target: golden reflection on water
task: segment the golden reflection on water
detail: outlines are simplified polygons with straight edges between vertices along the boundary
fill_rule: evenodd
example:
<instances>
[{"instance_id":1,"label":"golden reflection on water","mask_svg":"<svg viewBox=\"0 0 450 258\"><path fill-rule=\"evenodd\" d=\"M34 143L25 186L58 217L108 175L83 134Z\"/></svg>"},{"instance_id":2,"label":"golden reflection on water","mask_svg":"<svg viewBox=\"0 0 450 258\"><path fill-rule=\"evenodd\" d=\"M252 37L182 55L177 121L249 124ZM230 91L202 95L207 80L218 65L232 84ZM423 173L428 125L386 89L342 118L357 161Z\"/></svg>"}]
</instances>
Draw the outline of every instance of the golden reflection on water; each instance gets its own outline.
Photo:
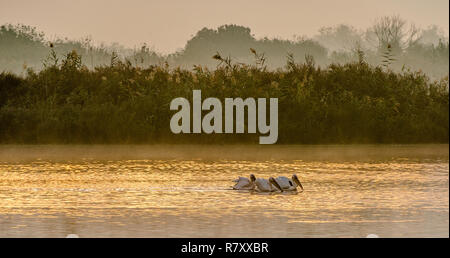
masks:
<instances>
[{"instance_id":1,"label":"golden reflection on water","mask_svg":"<svg viewBox=\"0 0 450 258\"><path fill-rule=\"evenodd\" d=\"M380 154L389 151L393 154L385 158L368 160L355 157L343 160L310 158L306 155L292 159L265 159L248 160L188 158L162 159L134 159L82 157L54 160L39 156L25 160L11 159L11 148L3 147L0 158L0 236L62 237L75 232L82 237L110 236L115 237L285 237L363 237L371 233L384 237L409 236L448 236L449 206L448 178L449 174L448 152L442 151L442 146L437 146L435 150L444 155L430 156L417 154L417 146L405 147L399 152L392 151L392 145L379 148ZM305 193L261 194L229 190L237 176L247 176L251 173L259 177L297 174L305 187ZM277 148L277 152L292 153L292 147ZM54 151L54 146L41 147L42 153ZM406 155L408 147L414 155ZM114 147L114 153L120 152L119 147ZM31 150L23 147L23 154ZM428 146L429 153L433 153L433 148ZM340 148L359 148L353 146Z\"/></svg>"}]
</instances>

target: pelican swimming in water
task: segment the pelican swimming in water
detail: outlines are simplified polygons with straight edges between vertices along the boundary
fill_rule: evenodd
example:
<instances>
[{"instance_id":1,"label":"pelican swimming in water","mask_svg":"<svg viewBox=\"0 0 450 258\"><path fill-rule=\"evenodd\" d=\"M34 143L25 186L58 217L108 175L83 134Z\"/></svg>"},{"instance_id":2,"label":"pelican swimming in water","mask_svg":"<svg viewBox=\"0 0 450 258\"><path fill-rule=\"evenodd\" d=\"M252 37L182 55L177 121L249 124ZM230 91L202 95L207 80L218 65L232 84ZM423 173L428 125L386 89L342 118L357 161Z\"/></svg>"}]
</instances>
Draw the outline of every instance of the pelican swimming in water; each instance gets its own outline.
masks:
<instances>
[{"instance_id":1,"label":"pelican swimming in water","mask_svg":"<svg viewBox=\"0 0 450 258\"><path fill-rule=\"evenodd\" d=\"M284 191L297 191L297 187L300 187L302 193L304 190L304 189L301 183L296 174L293 174L292 176L292 180L284 176L280 176L275 179L274 179L283 190Z\"/></svg>"},{"instance_id":2,"label":"pelican swimming in water","mask_svg":"<svg viewBox=\"0 0 450 258\"><path fill-rule=\"evenodd\" d=\"M274 192L279 190L279 191L283 192L283 190L273 177L270 177L269 180L261 178L256 179L255 182L255 186L256 184L255 190L259 192Z\"/></svg>"},{"instance_id":3,"label":"pelican swimming in water","mask_svg":"<svg viewBox=\"0 0 450 258\"><path fill-rule=\"evenodd\" d=\"M240 177L237 179L232 181L236 183L234 187L233 185L233 190L254 190L255 186L256 177L252 174L251 174L249 179L245 177Z\"/></svg>"}]
</instances>

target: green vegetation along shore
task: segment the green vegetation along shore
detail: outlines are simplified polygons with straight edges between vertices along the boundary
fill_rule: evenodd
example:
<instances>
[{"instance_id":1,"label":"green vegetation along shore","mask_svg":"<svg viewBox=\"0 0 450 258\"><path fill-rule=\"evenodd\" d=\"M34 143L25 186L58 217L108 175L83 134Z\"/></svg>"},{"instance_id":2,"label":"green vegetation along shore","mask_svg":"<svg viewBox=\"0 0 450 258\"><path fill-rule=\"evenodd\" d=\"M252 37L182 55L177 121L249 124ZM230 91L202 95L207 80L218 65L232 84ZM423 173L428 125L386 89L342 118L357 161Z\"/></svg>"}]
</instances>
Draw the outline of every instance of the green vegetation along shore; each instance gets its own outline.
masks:
<instances>
[{"instance_id":1,"label":"green vegetation along shore","mask_svg":"<svg viewBox=\"0 0 450 258\"><path fill-rule=\"evenodd\" d=\"M7 143L258 143L258 134L173 135L169 129L170 118L176 112L169 109L170 101L178 96L192 100L192 89L201 89L203 98L212 97L223 99L228 97L279 98L279 144L362 143L449 143L449 100L448 75L440 80L431 80L425 73L406 70L395 72L384 66L367 65L362 55L359 61L342 64L333 64L323 67L316 65L312 56L306 56L305 62L298 63L289 55L284 69L270 70L264 66L264 57L252 49L255 60L254 64L240 64L219 55L215 56L217 68L212 70L198 65L193 70L171 68L167 65L151 65L143 67L112 57L109 64L89 69L81 62L81 56L74 51L68 53L64 58L60 59L52 51L47 60L45 68L37 72L30 68L21 76L6 72L0 73L0 143Z\"/></svg>"}]
</instances>

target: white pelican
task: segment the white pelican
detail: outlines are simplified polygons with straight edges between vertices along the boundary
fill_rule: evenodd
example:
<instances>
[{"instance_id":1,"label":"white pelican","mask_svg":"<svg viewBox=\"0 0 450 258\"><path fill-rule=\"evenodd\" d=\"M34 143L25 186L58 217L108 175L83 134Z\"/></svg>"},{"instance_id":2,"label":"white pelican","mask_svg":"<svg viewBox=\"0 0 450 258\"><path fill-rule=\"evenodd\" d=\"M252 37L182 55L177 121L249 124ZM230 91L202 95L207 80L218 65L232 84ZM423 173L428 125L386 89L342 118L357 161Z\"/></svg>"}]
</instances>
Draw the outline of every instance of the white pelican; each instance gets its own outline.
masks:
<instances>
[{"instance_id":1,"label":"white pelican","mask_svg":"<svg viewBox=\"0 0 450 258\"><path fill-rule=\"evenodd\" d=\"M292 180L286 177L282 176L277 177L275 180L281 188L285 191L297 191L297 187L300 187L302 193L304 190L304 189L301 183L296 174L293 174L292 179Z\"/></svg>"},{"instance_id":2,"label":"white pelican","mask_svg":"<svg viewBox=\"0 0 450 258\"><path fill-rule=\"evenodd\" d=\"M255 187L255 182L256 178L253 174L250 175L250 179L244 177L240 177L237 179L232 181L236 183L234 187L233 185L233 190L253 190Z\"/></svg>"},{"instance_id":3,"label":"white pelican","mask_svg":"<svg viewBox=\"0 0 450 258\"><path fill-rule=\"evenodd\" d=\"M274 192L278 190L281 190L279 191L283 192L283 190L273 177L270 177L269 180L268 180L261 178L255 179L256 191L261 192Z\"/></svg>"}]
</instances>

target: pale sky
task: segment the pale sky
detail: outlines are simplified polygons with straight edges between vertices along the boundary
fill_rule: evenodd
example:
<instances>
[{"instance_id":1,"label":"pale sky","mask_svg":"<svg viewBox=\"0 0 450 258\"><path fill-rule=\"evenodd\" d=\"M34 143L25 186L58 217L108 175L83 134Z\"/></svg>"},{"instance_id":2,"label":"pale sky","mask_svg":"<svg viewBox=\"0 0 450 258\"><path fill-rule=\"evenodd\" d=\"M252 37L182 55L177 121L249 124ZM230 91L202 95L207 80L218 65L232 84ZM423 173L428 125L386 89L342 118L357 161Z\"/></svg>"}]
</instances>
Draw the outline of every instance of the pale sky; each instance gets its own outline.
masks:
<instances>
[{"instance_id":1,"label":"pale sky","mask_svg":"<svg viewBox=\"0 0 450 258\"><path fill-rule=\"evenodd\" d=\"M49 37L66 37L74 39L90 36L97 42L111 43L116 42L128 47L132 47L146 43L158 51L168 53L184 47L187 40L203 27L214 28L224 24L237 24L249 27L258 39L265 36L292 39L294 35L313 36L322 26L331 26L344 23L363 29L371 25L378 17L397 14L423 28L435 24L442 28L448 37L449 27L449 0L296 0L149 0L4 0L0 0L0 24L11 23L20 23L35 26Z\"/></svg>"}]
</instances>

